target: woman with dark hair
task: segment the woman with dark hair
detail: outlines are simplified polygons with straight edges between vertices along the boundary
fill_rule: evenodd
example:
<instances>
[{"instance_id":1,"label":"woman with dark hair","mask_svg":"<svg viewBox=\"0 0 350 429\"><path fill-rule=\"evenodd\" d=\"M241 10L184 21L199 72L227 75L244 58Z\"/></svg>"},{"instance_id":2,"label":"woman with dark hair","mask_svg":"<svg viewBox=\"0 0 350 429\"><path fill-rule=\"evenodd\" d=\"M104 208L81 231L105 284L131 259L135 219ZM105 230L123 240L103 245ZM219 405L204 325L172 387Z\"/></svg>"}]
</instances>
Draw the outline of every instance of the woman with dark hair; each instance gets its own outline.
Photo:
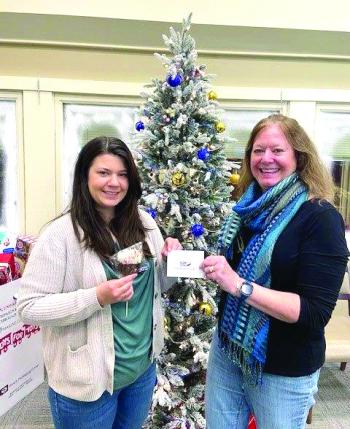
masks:
<instances>
[{"instance_id":1,"label":"woman with dark hair","mask_svg":"<svg viewBox=\"0 0 350 429\"><path fill-rule=\"evenodd\" d=\"M90 141L82 148L75 166L72 197L68 211L49 224L41 235L30 257L23 277L18 299L18 315L24 322L42 326L44 359L48 377L50 405L55 427L62 429L87 429L91 428L140 429L147 416L156 379L155 359L163 347L163 315L161 307L161 292L170 287L173 279L166 279L164 259L171 250L183 248L177 240L169 237L164 242L159 230L151 216L137 207L141 193L141 183L131 152L123 142L115 138L99 137ZM115 263L121 253L128 257ZM124 272L130 268L138 268L136 272Z\"/></svg>"},{"instance_id":2,"label":"woman with dark hair","mask_svg":"<svg viewBox=\"0 0 350 429\"><path fill-rule=\"evenodd\" d=\"M282 115L272 115L260 121L253 129L246 148L240 185L241 198L223 225L219 238L219 256L208 256L201 265L208 279L216 282L222 290L218 327L214 335L209 357L206 392L206 416L208 429L219 429L226 427L246 429L250 412L255 414L258 429L304 429L309 408L313 405L321 366L324 362L325 348L324 328L330 318L335 305L346 267L348 255L344 234L343 220L332 204L333 188L331 177L319 159L316 149L303 129L296 120Z\"/></svg>"}]
</instances>

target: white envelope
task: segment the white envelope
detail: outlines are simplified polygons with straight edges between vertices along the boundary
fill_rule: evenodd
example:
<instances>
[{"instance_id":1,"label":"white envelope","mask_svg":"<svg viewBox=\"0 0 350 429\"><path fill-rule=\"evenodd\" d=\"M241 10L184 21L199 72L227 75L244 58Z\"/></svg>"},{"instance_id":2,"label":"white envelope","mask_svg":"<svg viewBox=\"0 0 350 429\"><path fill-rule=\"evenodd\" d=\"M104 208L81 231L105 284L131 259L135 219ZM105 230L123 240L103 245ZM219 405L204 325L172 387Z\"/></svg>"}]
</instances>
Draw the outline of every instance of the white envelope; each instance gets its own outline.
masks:
<instances>
[{"instance_id":1,"label":"white envelope","mask_svg":"<svg viewBox=\"0 0 350 429\"><path fill-rule=\"evenodd\" d=\"M177 250L174 250L168 254L167 259L167 276L170 277L198 278L205 278L204 273L199 267L204 259L204 251Z\"/></svg>"}]
</instances>

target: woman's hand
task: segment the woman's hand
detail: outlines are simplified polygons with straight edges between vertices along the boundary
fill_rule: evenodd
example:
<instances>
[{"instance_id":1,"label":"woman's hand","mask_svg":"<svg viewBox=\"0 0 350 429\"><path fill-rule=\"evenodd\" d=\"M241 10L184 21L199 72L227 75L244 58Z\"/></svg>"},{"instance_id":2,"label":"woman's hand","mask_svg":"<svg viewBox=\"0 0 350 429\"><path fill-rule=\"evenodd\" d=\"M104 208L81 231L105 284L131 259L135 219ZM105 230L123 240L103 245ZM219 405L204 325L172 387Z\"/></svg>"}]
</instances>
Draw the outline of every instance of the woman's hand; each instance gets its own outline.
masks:
<instances>
[{"instance_id":1,"label":"woman's hand","mask_svg":"<svg viewBox=\"0 0 350 429\"><path fill-rule=\"evenodd\" d=\"M174 250L182 250L183 248L181 244L178 239L172 238L173 237L169 237L165 239L164 245L162 249L161 254L163 258L167 257L170 252Z\"/></svg>"},{"instance_id":2,"label":"woman's hand","mask_svg":"<svg viewBox=\"0 0 350 429\"><path fill-rule=\"evenodd\" d=\"M216 282L220 287L220 288L233 295L237 296L237 286L242 280L239 276L231 267L224 256L216 256L212 255L204 259L201 265L201 269L205 272L206 278Z\"/></svg>"},{"instance_id":3,"label":"woman's hand","mask_svg":"<svg viewBox=\"0 0 350 429\"><path fill-rule=\"evenodd\" d=\"M132 298L133 294L133 287L132 282L136 277L138 273L135 273L130 275L117 279L110 280L102 283L97 286L96 291L97 299L101 306L108 304L112 304L118 302L123 302L128 301Z\"/></svg>"},{"instance_id":4,"label":"woman's hand","mask_svg":"<svg viewBox=\"0 0 350 429\"><path fill-rule=\"evenodd\" d=\"M279 320L289 323L294 323L298 320L300 313L300 296L295 293L285 292L270 289L254 283L254 288L253 292L247 300L250 305L258 309ZM219 284L220 288L234 296L239 296L237 286L242 284L243 280L229 265L225 257L221 256L209 256L202 262L201 267L207 278Z\"/></svg>"}]
</instances>

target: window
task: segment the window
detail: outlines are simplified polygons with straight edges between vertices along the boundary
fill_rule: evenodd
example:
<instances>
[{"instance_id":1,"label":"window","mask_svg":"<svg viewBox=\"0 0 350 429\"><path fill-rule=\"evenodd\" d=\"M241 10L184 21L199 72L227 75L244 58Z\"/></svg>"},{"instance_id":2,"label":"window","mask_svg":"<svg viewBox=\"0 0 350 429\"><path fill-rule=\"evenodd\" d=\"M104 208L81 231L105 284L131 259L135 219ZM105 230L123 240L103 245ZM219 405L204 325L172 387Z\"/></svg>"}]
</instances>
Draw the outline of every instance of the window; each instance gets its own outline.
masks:
<instances>
[{"instance_id":1,"label":"window","mask_svg":"<svg viewBox=\"0 0 350 429\"><path fill-rule=\"evenodd\" d=\"M237 141L225 141L225 153L228 159L243 159L246 145L251 131L258 121L274 113L280 113L280 108L273 106L270 108L262 106L258 107L240 106L242 107L225 107L225 112L221 115L221 119L224 123L226 127L226 135L231 138L235 139Z\"/></svg>"},{"instance_id":2,"label":"window","mask_svg":"<svg viewBox=\"0 0 350 429\"><path fill-rule=\"evenodd\" d=\"M82 146L90 140L99 136L111 136L119 138L129 145L131 141L131 133L134 132L134 126L137 118L136 107L128 106L95 105L81 104L75 104L63 103L63 124L64 132L63 137L62 160L63 196L64 208L69 203L73 177L73 169L78 154Z\"/></svg>"},{"instance_id":3,"label":"window","mask_svg":"<svg viewBox=\"0 0 350 429\"><path fill-rule=\"evenodd\" d=\"M18 179L17 150L17 136L16 113L16 101L0 99L0 226L1 230L16 233L18 232L19 225L18 214L18 187L17 183Z\"/></svg>"},{"instance_id":4,"label":"window","mask_svg":"<svg viewBox=\"0 0 350 429\"><path fill-rule=\"evenodd\" d=\"M319 106L317 117L316 136L317 146L321 155L331 172L336 186L336 195L335 204L342 215L348 228L350 227L350 107Z\"/></svg>"}]
</instances>

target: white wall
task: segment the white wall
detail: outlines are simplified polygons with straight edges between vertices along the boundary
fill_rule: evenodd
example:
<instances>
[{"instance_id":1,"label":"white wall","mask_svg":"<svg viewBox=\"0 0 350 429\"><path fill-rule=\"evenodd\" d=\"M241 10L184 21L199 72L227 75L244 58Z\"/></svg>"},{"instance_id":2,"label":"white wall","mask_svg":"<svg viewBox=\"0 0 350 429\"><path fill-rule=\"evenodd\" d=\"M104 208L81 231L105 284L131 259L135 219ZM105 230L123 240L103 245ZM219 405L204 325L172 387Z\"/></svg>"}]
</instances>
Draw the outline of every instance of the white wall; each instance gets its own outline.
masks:
<instances>
[{"instance_id":1,"label":"white wall","mask_svg":"<svg viewBox=\"0 0 350 429\"><path fill-rule=\"evenodd\" d=\"M163 0L150 0L146 1L134 0L123 1L119 0L62 0L58 1L48 0L0 0L0 11L25 13L53 14L117 18L155 21L178 22L193 11L193 23L283 28L342 31L350 31L350 4L348 0L335 0L331 1L319 0L221 0L214 1L210 0L178 0L168 3Z\"/></svg>"},{"instance_id":2,"label":"white wall","mask_svg":"<svg viewBox=\"0 0 350 429\"><path fill-rule=\"evenodd\" d=\"M23 126L23 136L19 134L19 142L23 148L23 162L20 169L22 220L22 232L37 233L41 226L60 211L59 168L59 153L62 125L60 119L61 105L55 101L61 94L72 98L83 97L83 102L88 102L97 96L102 103L122 101L127 97L136 98L143 85L155 77L163 77L164 70L149 50L108 49L83 46L57 46L48 39L48 43L43 45L17 40L13 42L0 41L0 56L7 61L2 61L0 75L0 89L6 97L10 90L16 92L24 115L18 119ZM39 14L55 14L118 18L133 20L168 21L179 21L188 14L188 3L193 11L193 23L237 25L350 31L350 7L347 1L336 0L329 2L311 0L277 1L273 0L257 1L248 0L188 1L180 0L167 4L158 0L140 1L98 0L63 0L59 2L34 0L0 0L0 11ZM209 73L218 74L213 83L221 101L228 103L245 100L275 102L283 101L289 103L289 114L297 118L313 137L317 102L333 102L350 104L350 56L336 60L331 58L297 57L284 57L231 55L219 51L200 54L199 63L207 64ZM261 50L266 46L258 40ZM213 37L217 34L213 26Z\"/></svg>"}]
</instances>

